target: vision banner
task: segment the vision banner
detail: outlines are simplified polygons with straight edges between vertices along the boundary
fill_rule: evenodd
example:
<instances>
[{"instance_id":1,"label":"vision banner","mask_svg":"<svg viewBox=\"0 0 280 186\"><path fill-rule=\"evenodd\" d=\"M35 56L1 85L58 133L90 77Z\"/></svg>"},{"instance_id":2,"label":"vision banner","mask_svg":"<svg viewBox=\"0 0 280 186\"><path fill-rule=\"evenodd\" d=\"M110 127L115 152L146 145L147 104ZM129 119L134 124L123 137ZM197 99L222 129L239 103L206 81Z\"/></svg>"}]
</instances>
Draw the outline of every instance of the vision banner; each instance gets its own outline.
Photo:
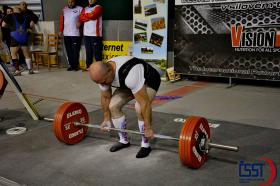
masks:
<instances>
[{"instance_id":1,"label":"vision banner","mask_svg":"<svg viewBox=\"0 0 280 186\"><path fill-rule=\"evenodd\" d=\"M167 66L167 32L168 10L168 0L133 0L133 38L133 56L143 59L148 62L152 62L165 71Z\"/></svg>"},{"instance_id":2,"label":"vision banner","mask_svg":"<svg viewBox=\"0 0 280 186\"><path fill-rule=\"evenodd\" d=\"M175 54L175 71L181 73L192 75L219 76L241 78L273 80L280 80L280 10L280 0L221 0L175 0L176 5L175 7L176 11L175 42L174 46Z\"/></svg>"}]
</instances>

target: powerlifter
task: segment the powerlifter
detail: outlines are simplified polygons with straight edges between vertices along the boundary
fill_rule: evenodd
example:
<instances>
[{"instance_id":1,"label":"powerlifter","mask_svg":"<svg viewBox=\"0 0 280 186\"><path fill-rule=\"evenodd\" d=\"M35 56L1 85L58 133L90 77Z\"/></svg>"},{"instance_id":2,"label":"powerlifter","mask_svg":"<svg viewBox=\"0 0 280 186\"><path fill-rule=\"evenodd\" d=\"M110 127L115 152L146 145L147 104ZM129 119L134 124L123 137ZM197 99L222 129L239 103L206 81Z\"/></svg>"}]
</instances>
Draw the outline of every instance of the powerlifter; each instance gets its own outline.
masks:
<instances>
[{"instance_id":1,"label":"powerlifter","mask_svg":"<svg viewBox=\"0 0 280 186\"><path fill-rule=\"evenodd\" d=\"M153 138L154 133L151 127L152 119L152 109L151 104L159 88L161 82L160 75L156 69L146 62L140 59L130 56L120 56L118 57L112 58L105 63L101 62L92 63L89 70L90 77L94 82L98 84L101 90L101 104L104 116L104 119L101 125L101 130L106 130L105 127L111 127L112 122L115 128L125 129L127 124L126 117L122 109L125 104L134 99L136 100L135 109L138 119L138 124L140 132L146 134L142 136L141 147L135 158L143 158L148 156L152 150L148 141ZM130 146L130 143L126 132L119 132L119 141L110 148L111 153ZM114 91L112 91L112 87L116 87Z\"/></svg>"}]
</instances>

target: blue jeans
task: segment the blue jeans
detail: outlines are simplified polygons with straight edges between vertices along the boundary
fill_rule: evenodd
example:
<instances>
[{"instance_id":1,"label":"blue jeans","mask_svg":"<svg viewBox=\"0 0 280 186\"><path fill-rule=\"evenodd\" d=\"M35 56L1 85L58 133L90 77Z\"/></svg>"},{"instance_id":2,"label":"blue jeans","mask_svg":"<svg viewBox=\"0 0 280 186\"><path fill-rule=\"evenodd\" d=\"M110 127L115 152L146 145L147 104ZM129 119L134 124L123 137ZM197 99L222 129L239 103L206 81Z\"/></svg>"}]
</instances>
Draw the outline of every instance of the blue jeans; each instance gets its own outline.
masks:
<instances>
[{"instance_id":1,"label":"blue jeans","mask_svg":"<svg viewBox=\"0 0 280 186\"><path fill-rule=\"evenodd\" d=\"M93 60L93 56L95 56L95 60L97 61L101 61L102 59L102 37L88 36L84 36L84 40L86 52L86 64L88 69L91 64L92 64Z\"/></svg>"}]
</instances>

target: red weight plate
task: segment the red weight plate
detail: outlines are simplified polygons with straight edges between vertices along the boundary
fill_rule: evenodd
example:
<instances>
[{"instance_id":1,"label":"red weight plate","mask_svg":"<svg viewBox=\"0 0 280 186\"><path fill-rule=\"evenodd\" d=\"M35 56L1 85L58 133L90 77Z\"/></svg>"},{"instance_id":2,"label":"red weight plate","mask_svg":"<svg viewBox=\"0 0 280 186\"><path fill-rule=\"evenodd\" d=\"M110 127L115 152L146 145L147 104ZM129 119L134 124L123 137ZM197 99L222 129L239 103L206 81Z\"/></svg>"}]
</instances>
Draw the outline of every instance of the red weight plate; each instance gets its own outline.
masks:
<instances>
[{"instance_id":1,"label":"red weight plate","mask_svg":"<svg viewBox=\"0 0 280 186\"><path fill-rule=\"evenodd\" d=\"M74 122L78 122L84 124L90 123L89 122L89 118L88 113L86 109L82 104L78 103L67 102L60 106L56 113L53 124L53 128L55 135L57 139L67 144L75 144L83 140L84 139L87 132L88 128L87 126L74 126Z\"/></svg>"},{"instance_id":2,"label":"red weight plate","mask_svg":"<svg viewBox=\"0 0 280 186\"><path fill-rule=\"evenodd\" d=\"M186 158L185 154L186 150L185 149L185 143L186 139L187 135L186 137L186 132L188 131L189 123L191 122L192 118L188 118L188 120L187 118L182 128L180 133L179 144L179 158L183 164L185 164L184 162L186 161L185 156Z\"/></svg>"},{"instance_id":3,"label":"red weight plate","mask_svg":"<svg viewBox=\"0 0 280 186\"><path fill-rule=\"evenodd\" d=\"M0 73L0 96L4 94L5 89L7 85L7 82L3 73L2 72L1 70Z\"/></svg>"},{"instance_id":4,"label":"red weight plate","mask_svg":"<svg viewBox=\"0 0 280 186\"><path fill-rule=\"evenodd\" d=\"M191 118L192 118L191 122L189 124L188 130L186 134L185 149L185 155L186 155L184 164L191 168L197 169L199 168L206 162L208 155L206 152L201 152L199 149L199 138L201 135L205 135L207 140L211 138L210 134L210 130L208 122L205 118L192 116Z\"/></svg>"},{"instance_id":5,"label":"red weight plate","mask_svg":"<svg viewBox=\"0 0 280 186\"><path fill-rule=\"evenodd\" d=\"M53 130L55 135L59 141L64 142L63 139L63 135L62 137L61 132L59 132L61 128L62 127L56 127L62 124L55 124L56 122L54 121L61 121L63 116L63 114L57 114L63 112L63 110L64 110L71 104L73 103L71 102L67 102L65 103L64 104L60 106L55 115L53 125Z\"/></svg>"},{"instance_id":6,"label":"red weight plate","mask_svg":"<svg viewBox=\"0 0 280 186\"><path fill-rule=\"evenodd\" d=\"M60 106L55 115L53 125L53 130L58 140L65 143L61 130L62 127L61 126L63 125L62 121L64 114L62 113L66 111L65 110L70 106L68 105L74 104L71 102L68 102L64 103L64 104Z\"/></svg>"}]
</instances>

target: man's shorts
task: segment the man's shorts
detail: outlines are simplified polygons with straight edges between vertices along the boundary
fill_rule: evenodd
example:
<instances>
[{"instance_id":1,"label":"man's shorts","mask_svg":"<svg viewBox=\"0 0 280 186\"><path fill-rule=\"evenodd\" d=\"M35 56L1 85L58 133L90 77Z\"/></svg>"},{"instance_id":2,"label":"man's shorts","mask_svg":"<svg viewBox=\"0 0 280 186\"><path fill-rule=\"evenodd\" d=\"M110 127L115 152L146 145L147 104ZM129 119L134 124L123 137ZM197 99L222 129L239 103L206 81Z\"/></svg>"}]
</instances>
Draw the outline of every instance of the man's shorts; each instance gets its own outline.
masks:
<instances>
[{"instance_id":1,"label":"man's shorts","mask_svg":"<svg viewBox=\"0 0 280 186\"><path fill-rule=\"evenodd\" d=\"M21 44L16 41L12 36L11 38L10 47L21 47L19 46L27 47L28 46L28 42Z\"/></svg>"}]
</instances>

